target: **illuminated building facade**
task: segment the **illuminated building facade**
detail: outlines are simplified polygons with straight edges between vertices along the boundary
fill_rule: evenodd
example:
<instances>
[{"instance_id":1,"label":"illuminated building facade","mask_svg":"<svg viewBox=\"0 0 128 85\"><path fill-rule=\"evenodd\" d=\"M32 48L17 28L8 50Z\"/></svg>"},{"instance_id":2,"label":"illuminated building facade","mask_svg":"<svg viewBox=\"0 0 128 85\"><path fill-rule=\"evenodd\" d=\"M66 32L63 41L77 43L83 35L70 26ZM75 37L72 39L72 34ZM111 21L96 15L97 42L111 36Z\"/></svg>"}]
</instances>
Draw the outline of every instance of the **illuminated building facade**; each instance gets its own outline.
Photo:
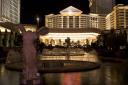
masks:
<instances>
[{"instance_id":1,"label":"illuminated building facade","mask_svg":"<svg viewBox=\"0 0 128 85\"><path fill-rule=\"evenodd\" d=\"M106 16L106 29L111 29L112 28L117 29L124 28L128 28L128 5L119 4L113 8L113 11Z\"/></svg>"},{"instance_id":2,"label":"illuminated building facade","mask_svg":"<svg viewBox=\"0 0 128 85\"><path fill-rule=\"evenodd\" d=\"M15 23L20 23L20 0L0 0L0 21L6 22L4 21L8 22L6 21L10 22Z\"/></svg>"},{"instance_id":3,"label":"illuminated building facade","mask_svg":"<svg viewBox=\"0 0 128 85\"><path fill-rule=\"evenodd\" d=\"M91 13L102 14L107 14L111 12L113 7L115 4L115 0L89 0L90 11Z\"/></svg>"},{"instance_id":4,"label":"illuminated building facade","mask_svg":"<svg viewBox=\"0 0 128 85\"><path fill-rule=\"evenodd\" d=\"M72 6L70 6L65 9L59 12L61 13L56 15L52 14L46 15L45 20L45 25L46 27L54 29L55 28L69 29L69 28L71 29L72 28L76 29L74 28L98 28L105 29L105 17L103 16L101 16L97 14L92 14L86 15L88 14L82 14L82 11Z\"/></svg>"},{"instance_id":5,"label":"illuminated building facade","mask_svg":"<svg viewBox=\"0 0 128 85\"><path fill-rule=\"evenodd\" d=\"M95 41L98 34L93 31L91 31L93 28L98 30L105 29L105 17L103 16L101 16L97 14L92 14L86 15L88 14L82 14L82 11L72 6L70 6L66 8L63 10L59 12L61 13L56 15L54 14L50 14L45 16L45 26L49 28L50 30L50 31L46 36L42 36L39 38L43 40L40 41L46 42L44 43L49 44L51 43L55 45L63 45L65 41L65 38L66 40L68 36L70 38L72 43L74 43L78 42L82 45L87 43L88 40L89 42L89 44L94 41Z\"/></svg>"}]
</instances>

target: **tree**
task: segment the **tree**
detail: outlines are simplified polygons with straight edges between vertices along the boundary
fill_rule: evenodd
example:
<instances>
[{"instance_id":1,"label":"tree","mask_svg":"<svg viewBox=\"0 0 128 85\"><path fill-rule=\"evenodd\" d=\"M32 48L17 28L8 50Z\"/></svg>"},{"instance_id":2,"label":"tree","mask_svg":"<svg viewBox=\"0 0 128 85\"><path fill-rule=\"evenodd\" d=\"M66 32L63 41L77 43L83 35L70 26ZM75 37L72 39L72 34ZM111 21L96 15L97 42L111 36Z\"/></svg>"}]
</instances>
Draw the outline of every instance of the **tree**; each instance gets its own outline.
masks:
<instances>
[{"instance_id":1,"label":"tree","mask_svg":"<svg viewBox=\"0 0 128 85\"><path fill-rule=\"evenodd\" d=\"M2 43L2 33L0 29L0 47L3 46Z\"/></svg>"},{"instance_id":2,"label":"tree","mask_svg":"<svg viewBox=\"0 0 128 85\"><path fill-rule=\"evenodd\" d=\"M67 37L67 39L65 39L65 42L67 45L68 48L71 44L70 41L70 37Z\"/></svg>"}]
</instances>

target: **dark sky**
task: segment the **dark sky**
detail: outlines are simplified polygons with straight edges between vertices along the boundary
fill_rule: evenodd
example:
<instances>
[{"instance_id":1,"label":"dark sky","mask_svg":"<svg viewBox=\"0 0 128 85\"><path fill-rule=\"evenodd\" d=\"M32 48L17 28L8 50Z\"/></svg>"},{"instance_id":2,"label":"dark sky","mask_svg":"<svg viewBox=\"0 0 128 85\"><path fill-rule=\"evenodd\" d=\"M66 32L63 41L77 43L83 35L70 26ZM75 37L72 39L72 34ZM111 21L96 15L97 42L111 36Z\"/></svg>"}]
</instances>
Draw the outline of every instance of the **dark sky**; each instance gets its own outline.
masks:
<instances>
[{"instance_id":1,"label":"dark sky","mask_svg":"<svg viewBox=\"0 0 128 85\"><path fill-rule=\"evenodd\" d=\"M88 13L89 12L88 1L89 0L21 0L21 23L26 24L36 24L36 19L35 19L37 15L40 16L41 20L40 19L40 24L44 24L44 15L50 14L51 13L58 14L59 12L60 11L65 8L71 5L76 7L77 8L81 10L85 13ZM128 0L116 0L117 2L115 3L123 3L128 4Z\"/></svg>"}]
</instances>

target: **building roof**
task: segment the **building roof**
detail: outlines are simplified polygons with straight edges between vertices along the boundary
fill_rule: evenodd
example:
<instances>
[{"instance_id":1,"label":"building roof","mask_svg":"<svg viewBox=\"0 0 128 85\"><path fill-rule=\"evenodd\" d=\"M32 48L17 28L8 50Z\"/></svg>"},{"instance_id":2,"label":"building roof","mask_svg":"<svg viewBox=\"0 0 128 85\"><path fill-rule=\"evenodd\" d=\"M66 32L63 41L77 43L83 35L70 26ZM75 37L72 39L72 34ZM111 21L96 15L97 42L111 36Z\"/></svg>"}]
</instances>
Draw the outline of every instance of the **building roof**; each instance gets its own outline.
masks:
<instances>
[{"instance_id":1,"label":"building roof","mask_svg":"<svg viewBox=\"0 0 128 85\"><path fill-rule=\"evenodd\" d=\"M60 10L60 14L67 16L77 16L83 13L82 12L82 11L72 6L70 6L66 8L61 11Z\"/></svg>"}]
</instances>

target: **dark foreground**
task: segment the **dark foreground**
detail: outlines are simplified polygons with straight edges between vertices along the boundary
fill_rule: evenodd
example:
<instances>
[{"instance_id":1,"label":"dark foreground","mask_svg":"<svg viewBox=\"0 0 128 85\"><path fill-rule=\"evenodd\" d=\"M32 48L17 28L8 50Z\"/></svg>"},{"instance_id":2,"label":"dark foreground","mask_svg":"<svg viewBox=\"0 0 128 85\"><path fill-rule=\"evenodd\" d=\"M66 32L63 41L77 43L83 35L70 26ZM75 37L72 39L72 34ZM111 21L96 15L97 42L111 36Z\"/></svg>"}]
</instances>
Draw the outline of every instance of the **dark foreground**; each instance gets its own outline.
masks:
<instances>
[{"instance_id":1,"label":"dark foreground","mask_svg":"<svg viewBox=\"0 0 128 85\"><path fill-rule=\"evenodd\" d=\"M45 73L41 75L41 80L42 78L43 85L127 85L128 81L128 74L127 69L128 71L127 63L124 64L119 62L114 63L110 62L112 63L104 62L106 63L102 63L100 68L92 71L79 72L63 73ZM20 73L19 72L11 71L5 69L4 64L0 64L0 85L19 85L20 77L19 78Z\"/></svg>"}]
</instances>

